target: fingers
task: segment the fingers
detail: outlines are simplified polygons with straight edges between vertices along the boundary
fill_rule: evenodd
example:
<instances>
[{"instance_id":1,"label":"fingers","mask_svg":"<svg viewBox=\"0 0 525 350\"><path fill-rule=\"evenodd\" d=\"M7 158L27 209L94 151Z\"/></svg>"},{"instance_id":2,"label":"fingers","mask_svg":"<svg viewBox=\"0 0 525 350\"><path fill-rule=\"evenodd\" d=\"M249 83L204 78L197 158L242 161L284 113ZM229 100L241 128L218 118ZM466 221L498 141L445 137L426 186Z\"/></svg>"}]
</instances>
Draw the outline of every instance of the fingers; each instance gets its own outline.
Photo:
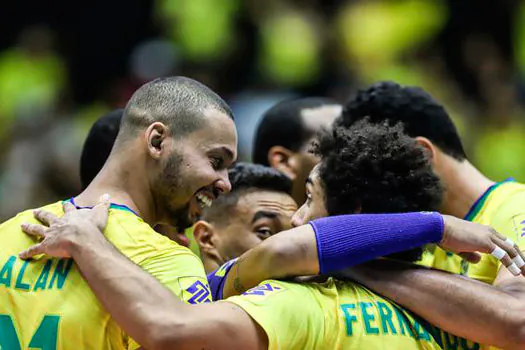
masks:
<instances>
[{"instance_id":1,"label":"fingers","mask_svg":"<svg viewBox=\"0 0 525 350\"><path fill-rule=\"evenodd\" d=\"M34 257L35 255L39 255L44 253L44 247L42 243L35 245L24 251L19 254L19 257L22 259L28 259Z\"/></svg>"},{"instance_id":2,"label":"fingers","mask_svg":"<svg viewBox=\"0 0 525 350\"><path fill-rule=\"evenodd\" d=\"M47 227L41 225L35 224L22 224L21 227L23 232L30 235L38 237L45 237L46 231L47 231Z\"/></svg>"},{"instance_id":3,"label":"fingers","mask_svg":"<svg viewBox=\"0 0 525 350\"><path fill-rule=\"evenodd\" d=\"M512 257L513 256L511 256L513 263L515 263L518 269L520 269L522 274L525 275L525 256L524 254L516 244L510 238L504 237L503 238L508 246L511 246L516 253L516 255Z\"/></svg>"},{"instance_id":4,"label":"fingers","mask_svg":"<svg viewBox=\"0 0 525 350\"><path fill-rule=\"evenodd\" d=\"M71 202L67 201L63 203L63 209L66 214L73 211L77 210L77 208Z\"/></svg>"},{"instance_id":5,"label":"fingers","mask_svg":"<svg viewBox=\"0 0 525 350\"><path fill-rule=\"evenodd\" d=\"M518 255L512 260L516 263L517 267L521 269L523 275L525 276L525 255L516 244L515 247L516 251L517 249Z\"/></svg>"},{"instance_id":6,"label":"fingers","mask_svg":"<svg viewBox=\"0 0 525 350\"><path fill-rule=\"evenodd\" d=\"M100 214L104 213L105 214L109 210L110 204L110 198L108 194L105 194L101 196L98 202L93 209L97 214L97 216Z\"/></svg>"},{"instance_id":7,"label":"fingers","mask_svg":"<svg viewBox=\"0 0 525 350\"><path fill-rule=\"evenodd\" d=\"M34 217L39 221L45 225L47 226L51 226L54 222L58 220L58 217L53 214L46 211L37 209L33 211Z\"/></svg>"},{"instance_id":8,"label":"fingers","mask_svg":"<svg viewBox=\"0 0 525 350\"><path fill-rule=\"evenodd\" d=\"M103 194L99 199L99 201L97 205L100 204L109 206L110 204L110 195L106 193L107 194Z\"/></svg>"},{"instance_id":9,"label":"fingers","mask_svg":"<svg viewBox=\"0 0 525 350\"><path fill-rule=\"evenodd\" d=\"M521 275L521 270L517 263L522 263L518 260L522 257L517 253L520 251L515 248L515 244L509 239L505 238L501 239L499 235L495 235L490 238L494 244L491 254L496 258L515 276Z\"/></svg>"},{"instance_id":10,"label":"fingers","mask_svg":"<svg viewBox=\"0 0 525 350\"><path fill-rule=\"evenodd\" d=\"M457 254L460 256L464 259L471 263L478 263L481 259L481 254L476 252L464 252Z\"/></svg>"},{"instance_id":11,"label":"fingers","mask_svg":"<svg viewBox=\"0 0 525 350\"><path fill-rule=\"evenodd\" d=\"M103 230L106 225L109 212L110 204L110 198L108 194L105 194L100 197L99 201L95 207L93 208L93 212L94 216L93 218L95 223L99 229Z\"/></svg>"}]
</instances>

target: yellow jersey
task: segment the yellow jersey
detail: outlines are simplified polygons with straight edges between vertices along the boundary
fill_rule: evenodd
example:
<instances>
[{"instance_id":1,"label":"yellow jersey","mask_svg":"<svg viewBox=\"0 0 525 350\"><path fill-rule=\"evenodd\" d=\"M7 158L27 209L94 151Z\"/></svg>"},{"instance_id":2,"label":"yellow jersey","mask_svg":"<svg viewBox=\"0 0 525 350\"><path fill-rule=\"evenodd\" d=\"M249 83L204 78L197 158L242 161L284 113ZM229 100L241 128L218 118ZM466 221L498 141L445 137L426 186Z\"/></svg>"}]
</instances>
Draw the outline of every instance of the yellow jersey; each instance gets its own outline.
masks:
<instances>
[{"instance_id":1,"label":"yellow jersey","mask_svg":"<svg viewBox=\"0 0 525 350\"><path fill-rule=\"evenodd\" d=\"M523 250L525 250L525 185L515 182L512 178L493 185L477 200L465 218L466 220L490 226L502 234L511 239ZM457 255L447 252L436 246L430 246L424 253L420 264L458 274L464 275L491 285L497 276L501 264L498 259L489 254L483 254L480 262L476 264L470 264Z\"/></svg>"},{"instance_id":2,"label":"yellow jersey","mask_svg":"<svg viewBox=\"0 0 525 350\"><path fill-rule=\"evenodd\" d=\"M63 349L122 349L140 347L133 340L127 337L101 305L71 259L57 259L44 256L28 261L19 260L17 254L35 244L36 239L21 232L21 223L36 223L31 211L26 211L0 225L0 349L7 350L38 348L46 350ZM199 259L188 249L155 232L151 227L127 207L112 204L110 208L108 222L104 233L108 240L128 258L155 277L176 295L188 303L199 303L211 301L209 288L203 266ZM63 215L62 202L58 202L42 208L57 215ZM142 288L130 284L129 288Z\"/></svg>"},{"instance_id":3,"label":"yellow jersey","mask_svg":"<svg viewBox=\"0 0 525 350\"><path fill-rule=\"evenodd\" d=\"M374 349L481 349L479 344L448 334L411 314L390 301L372 292L358 284L329 278L325 283L291 283L272 280L266 281L239 296L231 297L221 302L231 302L245 310L264 330L268 337L270 350L279 349Z\"/></svg>"}]
</instances>

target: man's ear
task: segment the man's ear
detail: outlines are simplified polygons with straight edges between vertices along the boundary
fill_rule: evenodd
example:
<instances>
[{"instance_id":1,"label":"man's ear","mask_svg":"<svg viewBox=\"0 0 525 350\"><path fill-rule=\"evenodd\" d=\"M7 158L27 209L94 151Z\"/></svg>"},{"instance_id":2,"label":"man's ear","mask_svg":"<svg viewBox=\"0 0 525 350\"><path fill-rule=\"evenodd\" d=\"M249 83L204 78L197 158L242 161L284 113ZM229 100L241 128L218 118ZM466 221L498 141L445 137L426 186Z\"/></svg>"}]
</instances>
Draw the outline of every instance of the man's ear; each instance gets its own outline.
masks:
<instances>
[{"instance_id":1,"label":"man's ear","mask_svg":"<svg viewBox=\"0 0 525 350\"><path fill-rule=\"evenodd\" d=\"M165 143L168 137L169 131L168 127L164 124L159 122L155 122L150 125L146 130L145 134L147 145L148 151L151 157L156 160L160 159L162 154L165 149Z\"/></svg>"},{"instance_id":2,"label":"man's ear","mask_svg":"<svg viewBox=\"0 0 525 350\"><path fill-rule=\"evenodd\" d=\"M278 170L286 175L293 180L297 177L296 171L294 166L293 157L295 153L284 147L280 146L272 146L268 152L268 161L270 166Z\"/></svg>"},{"instance_id":3,"label":"man's ear","mask_svg":"<svg viewBox=\"0 0 525 350\"><path fill-rule=\"evenodd\" d=\"M217 238L216 231L212 224L202 220L197 221L193 227L193 231L194 237L197 243L202 254L206 254L207 255L220 264L221 260L222 261L216 245Z\"/></svg>"},{"instance_id":4,"label":"man's ear","mask_svg":"<svg viewBox=\"0 0 525 350\"><path fill-rule=\"evenodd\" d=\"M430 140L424 137L419 136L415 138L417 144L423 148L427 153L432 164L435 164L436 160L437 152L436 148Z\"/></svg>"}]
</instances>

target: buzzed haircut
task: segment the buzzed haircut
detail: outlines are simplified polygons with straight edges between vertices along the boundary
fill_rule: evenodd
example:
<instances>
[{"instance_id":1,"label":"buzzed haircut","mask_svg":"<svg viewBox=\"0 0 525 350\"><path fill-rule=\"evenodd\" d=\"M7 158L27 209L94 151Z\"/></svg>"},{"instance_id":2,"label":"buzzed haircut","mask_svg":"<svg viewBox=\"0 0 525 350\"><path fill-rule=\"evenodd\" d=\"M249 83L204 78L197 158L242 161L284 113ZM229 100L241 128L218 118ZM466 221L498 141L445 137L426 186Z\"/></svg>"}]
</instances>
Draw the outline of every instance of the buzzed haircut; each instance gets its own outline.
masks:
<instances>
[{"instance_id":1,"label":"buzzed haircut","mask_svg":"<svg viewBox=\"0 0 525 350\"><path fill-rule=\"evenodd\" d=\"M234 165L229 171L229 177L232 188L229 193L221 195L218 199L214 200L212 206L204 210L201 218L216 225L224 225L229 222L227 213L231 213L232 209L238 204L239 197L252 191L260 190L284 193L290 195L292 188L292 182L288 177L277 170L269 167L256 164L244 163L241 162Z\"/></svg>"},{"instance_id":2,"label":"buzzed haircut","mask_svg":"<svg viewBox=\"0 0 525 350\"><path fill-rule=\"evenodd\" d=\"M311 97L283 101L270 108L263 116L257 128L254 140L252 158L253 162L267 166L269 165L268 158L268 153L271 148L275 146L281 146L295 152L298 151L314 136L315 130L308 130L303 120L302 111L308 109L319 108L325 106L338 106L339 104L333 100L327 98Z\"/></svg>"},{"instance_id":3,"label":"buzzed haircut","mask_svg":"<svg viewBox=\"0 0 525 350\"><path fill-rule=\"evenodd\" d=\"M402 86L394 82L386 81L377 83L365 89L359 91L355 97L348 101L344 107L342 115L334 124L348 127L354 123L366 117L372 122L382 122L386 120L392 125L402 123L406 133L412 137L422 136L428 139L441 149L445 153L454 158L461 161L467 158L457 130L445 108L434 99L425 91L419 87L407 86Z\"/></svg>"},{"instance_id":4,"label":"buzzed haircut","mask_svg":"<svg viewBox=\"0 0 525 350\"><path fill-rule=\"evenodd\" d=\"M123 133L133 135L155 122L161 122L170 127L174 136L184 136L204 126L205 118L202 113L207 109L214 109L227 115L233 120L233 113L225 101L208 87L192 79L180 76L156 79L141 86L132 96L125 109L121 127Z\"/></svg>"},{"instance_id":5,"label":"buzzed haircut","mask_svg":"<svg viewBox=\"0 0 525 350\"><path fill-rule=\"evenodd\" d=\"M103 116L95 122L91 128L83 146L80 163L80 173L82 190L84 189L91 183L95 176L99 173L109 156L119 131L120 125L124 110L122 109L117 109Z\"/></svg>"}]
</instances>

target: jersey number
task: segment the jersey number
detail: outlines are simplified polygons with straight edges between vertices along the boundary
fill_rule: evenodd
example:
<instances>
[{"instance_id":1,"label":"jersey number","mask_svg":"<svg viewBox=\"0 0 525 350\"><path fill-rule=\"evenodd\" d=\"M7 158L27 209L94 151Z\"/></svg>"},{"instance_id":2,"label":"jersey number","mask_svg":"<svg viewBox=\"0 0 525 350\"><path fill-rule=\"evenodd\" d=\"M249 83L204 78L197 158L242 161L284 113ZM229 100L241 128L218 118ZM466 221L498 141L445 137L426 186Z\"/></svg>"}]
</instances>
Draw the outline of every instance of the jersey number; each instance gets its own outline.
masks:
<instances>
[{"instance_id":1,"label":"jersey number","mask_svg":"<svg viewBox=\"0 0 525 350\"><path fill-rule=\"evenodd\" d=\"M38 348L44 350L55 350L57 347L57 339L58 327L60 316L45 316L32 337L28 347L31 348ZM0 349L19 350L21 347L12 319L9 315L0 314Z\"/></svg>"}]
</instances>

